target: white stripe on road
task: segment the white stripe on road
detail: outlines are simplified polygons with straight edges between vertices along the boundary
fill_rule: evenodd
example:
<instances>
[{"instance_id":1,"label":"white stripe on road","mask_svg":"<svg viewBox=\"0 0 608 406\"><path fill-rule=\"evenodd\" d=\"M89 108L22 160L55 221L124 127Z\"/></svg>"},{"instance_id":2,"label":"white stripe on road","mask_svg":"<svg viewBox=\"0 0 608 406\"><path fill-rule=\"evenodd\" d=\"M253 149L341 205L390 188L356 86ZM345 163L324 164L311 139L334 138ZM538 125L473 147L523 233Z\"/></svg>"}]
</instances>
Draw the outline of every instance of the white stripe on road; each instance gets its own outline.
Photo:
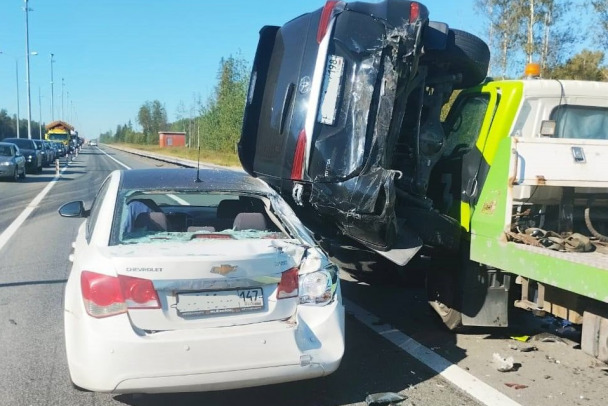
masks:
<instances>
[{"instance_id":1,"label":"white stripe on road","mask_svg":"<svg viewBox=\"0 0 608 406\"><path fill-rule=\"evenodd\" d=\"M29 216L38 206L41 201L55 184L62 174L69 166L69 164L65 166L61 170L31 202L28 205L20 214L9 226L5 231L0 234L0 251L17 230Z\"/></svg>"},{"instance_id":2,"label":"white stripe on road","mask_svg":"<svg viewBox=\"0 0 608 406\"><path fill-rule=\"evenodd\" d=\"M120 165L124 167L124 168L129 170L132 169L132 168L121 162L116 159L110 155L108 154L103 150L98 148L98 150L102 152L108 157Z\"/></svg>"},{"instance_id":3,"label":"white stripe on road","mask_svg":"<svg viewBox=\"0 0 608 406\"><path fill-rule=\"evenodd\" d=\"M400 331L387 324L383 324L379 318L347 299L342 298L347 312L351 314L359 321L413 357L474 398L489 406L522 406L510 398L449 361Z\"/></svg>"}]
</instances>

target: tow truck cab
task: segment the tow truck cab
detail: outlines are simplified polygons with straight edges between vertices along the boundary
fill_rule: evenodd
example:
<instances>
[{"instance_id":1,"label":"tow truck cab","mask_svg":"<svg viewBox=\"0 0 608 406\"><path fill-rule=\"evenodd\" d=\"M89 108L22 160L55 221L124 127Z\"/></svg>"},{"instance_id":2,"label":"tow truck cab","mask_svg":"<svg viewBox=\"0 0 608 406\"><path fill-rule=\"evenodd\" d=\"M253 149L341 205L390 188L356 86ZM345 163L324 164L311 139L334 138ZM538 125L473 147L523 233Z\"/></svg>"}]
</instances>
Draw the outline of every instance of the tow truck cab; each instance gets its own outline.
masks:
<instances>
[{"instance_id":1,"label":"tow truck cab","mask_svg":"<svg viewBox=\"0 0 608 406\"><path fill-rule=\"evenodd\" d=\"M448 135L441 158L433 170L428 194L437 213L459 221L461 234L458 249L449 251L436 244L439 260L428 276L429 300L449 328L465 325L486 326L507 326L511 300L520 308L554 315L582 326L582 350L606 362L608 358L608 83L571 80L550 80L533 77L528 79L504 81L492 81L462 92L455 102L444 124ZM456 272L447 266L446 257L461 265Z\"/></svg>"}]
</instances>

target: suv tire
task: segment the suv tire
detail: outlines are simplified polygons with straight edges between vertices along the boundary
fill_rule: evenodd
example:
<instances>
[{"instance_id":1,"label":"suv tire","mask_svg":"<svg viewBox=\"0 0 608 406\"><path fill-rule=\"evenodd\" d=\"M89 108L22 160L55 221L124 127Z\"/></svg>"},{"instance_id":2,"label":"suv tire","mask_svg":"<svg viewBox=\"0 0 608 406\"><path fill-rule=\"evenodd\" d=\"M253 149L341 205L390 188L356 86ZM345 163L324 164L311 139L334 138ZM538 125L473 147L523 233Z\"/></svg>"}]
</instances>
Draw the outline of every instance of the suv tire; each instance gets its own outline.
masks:
<instances>
[{"instance_id":1,"label":"suv tire","mask_svg":"<svg viewBox=\"0 0 608 406\"><path fill-rule=\"evenodd\" d=\"M467 32L456 29L450 29L448 35L446 49L439 51L430 51L422 57L421 63L429 66L429 71L431 75L440 74L458 74L462 75L462 80L454 85L455 90L474 86L482 82L486 77L489 65L490 57L490 52L486 43L478 37Z\"/></svg>"}]
</instances>

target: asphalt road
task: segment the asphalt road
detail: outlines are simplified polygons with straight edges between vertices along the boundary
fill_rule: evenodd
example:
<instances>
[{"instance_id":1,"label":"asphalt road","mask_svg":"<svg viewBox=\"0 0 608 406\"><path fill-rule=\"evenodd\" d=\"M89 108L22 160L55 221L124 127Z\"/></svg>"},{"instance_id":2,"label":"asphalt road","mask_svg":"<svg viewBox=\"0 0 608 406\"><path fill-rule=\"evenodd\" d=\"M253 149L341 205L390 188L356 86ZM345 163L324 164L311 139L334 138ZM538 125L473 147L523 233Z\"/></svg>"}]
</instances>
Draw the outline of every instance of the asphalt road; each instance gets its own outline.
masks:
<instances>
[{"instance_id":1,"label":"asphalt road","mask_svg":"<svg viewBox=\"0 0 608 406\"><path fill-rule=\"evenodd\" d=\"M338 371L326 378L265 387L210 393L151 395L114 395L76 391L70 384L63 341L63 290L70 267L68 258L78 226L82 220L61 218L56 212L61 203L81 199L89 206L102 181L111 170L171 165L104 148L86 147L80 155L56 177L54 168L45 168L41 175L31 175L19 183L0 182L0 405L249 405L365 405L367 395L389 392L398 393L407 398L401 405L526 405L553 406L557 404L603 406L608 403L606 366L584 354L570 340L547 341L559 326L550 320L535 319L528 314L515 314L513 328L500 330L473 330L457 335L444 330L426 303L423 287L416 283L405 284L391 279L366 284L343 272L342 285L347 313L346 353ZM504 358L513 356L514 368L508 372L499 372L493 358L495 353ZM525 344L510 337L525 334L534 336Z\"/></svg>"}]
</instances>

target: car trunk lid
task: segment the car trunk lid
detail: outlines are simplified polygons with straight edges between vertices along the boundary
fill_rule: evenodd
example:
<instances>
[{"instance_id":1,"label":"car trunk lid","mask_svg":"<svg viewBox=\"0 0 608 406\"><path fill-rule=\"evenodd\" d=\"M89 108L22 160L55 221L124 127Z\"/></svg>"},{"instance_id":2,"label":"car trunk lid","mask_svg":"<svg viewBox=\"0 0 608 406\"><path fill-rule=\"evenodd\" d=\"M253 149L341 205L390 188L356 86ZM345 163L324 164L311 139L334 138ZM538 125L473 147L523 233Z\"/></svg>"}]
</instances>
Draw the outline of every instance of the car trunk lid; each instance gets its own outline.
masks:
<instances>
[{"instance_id":1,"label":"car trunk lid","mask_svg":"<svg viewBox=\"0 0 608 406\"><path fill-rule=\"evenodd\" d=\"M298 298L276 300L276 293L282 272L298 267L305 252L305 247L291 241L262 239L258 240L205 240L201 241L157 243L115 246L106 248L118 275L148 279L152 282L160 300L160 309L129 309L128 313L132 323L139 329L153 331L229 326L287 319L295 313Z\"/></svg>"}]
</instances>

